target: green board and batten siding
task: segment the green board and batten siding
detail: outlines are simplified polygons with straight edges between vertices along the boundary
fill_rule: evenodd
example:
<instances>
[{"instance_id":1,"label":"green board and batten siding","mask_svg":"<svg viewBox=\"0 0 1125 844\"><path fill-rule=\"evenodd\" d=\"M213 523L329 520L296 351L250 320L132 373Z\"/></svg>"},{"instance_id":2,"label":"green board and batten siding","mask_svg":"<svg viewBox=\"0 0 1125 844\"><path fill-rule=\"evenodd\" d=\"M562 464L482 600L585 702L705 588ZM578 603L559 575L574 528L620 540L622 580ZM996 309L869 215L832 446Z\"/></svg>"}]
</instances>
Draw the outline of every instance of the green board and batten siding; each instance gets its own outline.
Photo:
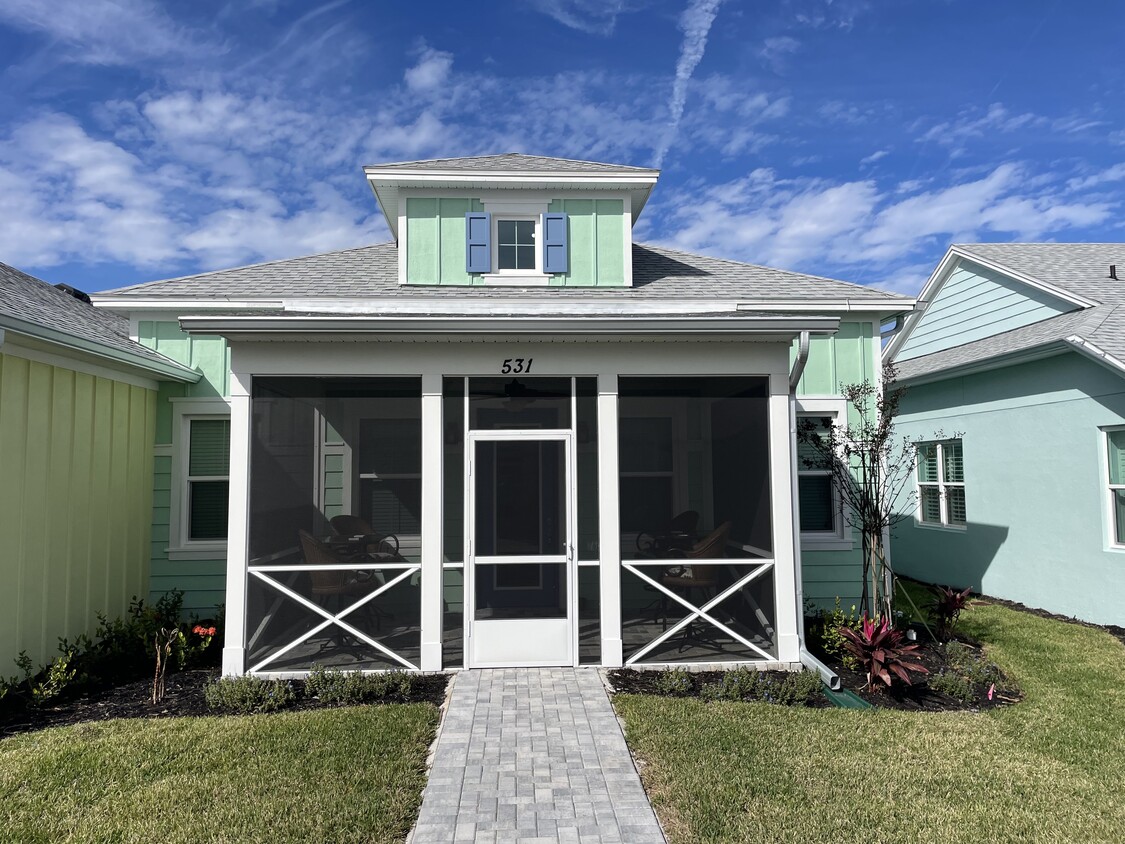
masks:
<instances>
[{"instance_id":1,"label":"green board and batten siding","mask_svg":"<svg viewBox=\"0 0 1125 844\"><path fill-rule=\"evenodd\" d=\"M0 593L0 674L11 674L13 659L24 649L37 666L56 654L58 637L73 637L91 631L96 612L114 617L126 614L131 597L148 594L148 548L151 510L150 485L157 394L155 390L0 353L0 579L6 586Z\"/></svg>"},{"instance_id":2,"label":"green board and batten siding","mask_svg":"<svg viewBox=\"0 0 1125 844\"><path fill-rule=\"evenodd\" d=\"M476 285L485 283L483 276L466 273L465 214L471 211L483 211L480 200L457 198L407 198L406 203L406 281L413 284ZM549 283L553 286L623 286L625 282L625 240L626 224L623 199L554 199L549 206L549 212L568 214L568 273L552 275Z\"/></svg>"},{"instance_id":3,"label":"green board and batten siding","mask_svg":"<svg viewBox=\"0 0 1125 844\"><path fill-rule=\"evenodd\" d=\"M911 359L948 349L1031 324L1047 318L1078 309L1076 305L970 261L961 259L952 271L925 312L925 318L913 329L896 356L897 361Z\"/></svg>"},{"instance_id":4,"label":"green board and batten siding","mask_svg":"<svg viewBox=\"0 0 1125 844\"><path fill-rule=\"evenodd\" d=\"M809 357L797 390L797 397L840 397L841 386L876 379L878 364L878 342L875 336L875 325L869 321L843 321L835 336L811 337ZM824 550L802 549L803 597L821 607L832 607L838 596L845 609L859 601L862 573L858 536L853 538L854 550ZM796 359L797 347L795 342L791 350L791 361ZM849 407L851 425L857 422L853 410Z\"/></svg>"},{"instance_id":5,"label":"green board and batten siding","mask_svg":"<svg viewBox=\"0 0 1125 844\"><path fill-rule=\"evenodd\" d=\"M225 602L226 557L202 560L169 560L168 553L171 520L172 456L160 454L154 458L151 545L151 571L150 594L154 598L174 588L184 591L184 610L203 616L212 615L216 607ZM177 361L200 370L204 376L195 384L161 383L156 417L155 444L169 447L173 441L173 398L229 398L230 355L226 340L216 336L189 336L181 331L177 322L141 321L137 324L139 342Z\"/></svg>"}]
</instances>

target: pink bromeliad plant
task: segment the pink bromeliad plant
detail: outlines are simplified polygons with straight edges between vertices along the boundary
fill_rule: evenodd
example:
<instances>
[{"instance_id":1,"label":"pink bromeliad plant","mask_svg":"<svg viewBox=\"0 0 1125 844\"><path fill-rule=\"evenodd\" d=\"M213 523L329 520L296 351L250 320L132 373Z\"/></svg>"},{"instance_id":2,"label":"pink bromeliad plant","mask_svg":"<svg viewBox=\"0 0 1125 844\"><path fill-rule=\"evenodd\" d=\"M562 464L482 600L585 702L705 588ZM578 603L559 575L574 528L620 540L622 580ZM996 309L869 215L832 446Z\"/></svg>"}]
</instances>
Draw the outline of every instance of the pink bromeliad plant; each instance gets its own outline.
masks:
<instances>
[{"instance_id":1,"label":"pink bromeliad plant","mask_svg":"<svg viewBox=\"0 0 1125 844\"><path fill-rule=\"evenodd\" d=\"M897 679L911 686L910 673L927 674L928 670L913 657L920 646L907 642L903 632L892 628L886 618L871 620L864 614L857 629L842 627L839 632L844 639L844 648L855 657L867 674L867 687L874 689L876 680L881 681L888 688L892 687Z\"/></svg>"}]
</instances>

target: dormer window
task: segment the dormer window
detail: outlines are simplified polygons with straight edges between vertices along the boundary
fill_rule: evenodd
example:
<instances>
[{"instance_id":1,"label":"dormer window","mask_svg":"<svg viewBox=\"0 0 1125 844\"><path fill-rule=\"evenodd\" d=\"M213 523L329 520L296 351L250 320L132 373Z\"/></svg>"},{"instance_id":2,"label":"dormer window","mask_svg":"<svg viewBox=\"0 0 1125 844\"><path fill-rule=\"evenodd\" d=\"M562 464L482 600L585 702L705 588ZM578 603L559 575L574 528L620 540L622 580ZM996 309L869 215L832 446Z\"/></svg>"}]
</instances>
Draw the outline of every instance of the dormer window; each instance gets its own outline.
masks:
<instances>
[{"instance_id":1,"label":"dormer window","mask_svg":"<svg viewBox=\"0 0 1125 844\"><path fill-rule=\"evenodd\" d=\"M502 271L510 270L529 271L537 271L536 241L535 232L536 224L534 220L524 219L497 219L497 270Z\"/></svg>"}]
</instances>

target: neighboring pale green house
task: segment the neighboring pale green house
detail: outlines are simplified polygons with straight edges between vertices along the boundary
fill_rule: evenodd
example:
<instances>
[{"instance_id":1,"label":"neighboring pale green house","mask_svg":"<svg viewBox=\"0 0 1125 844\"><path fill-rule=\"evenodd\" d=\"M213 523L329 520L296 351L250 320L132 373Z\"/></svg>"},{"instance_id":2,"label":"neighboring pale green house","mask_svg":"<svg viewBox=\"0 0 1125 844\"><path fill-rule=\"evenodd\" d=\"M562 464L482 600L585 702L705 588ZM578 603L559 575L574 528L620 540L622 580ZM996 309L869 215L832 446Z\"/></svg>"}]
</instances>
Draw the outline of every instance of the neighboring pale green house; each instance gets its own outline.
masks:
<instances>
[{"instance_id":1,"label":"neighboring pale green house","mask_svg":"<svg viewBox=\"0 0 1125 844\"><path fill-rule=\"evenodd\" d=\"M921 442L914 482L918 502L896 530L892 543L894 569L922 580L964 587L1097 623L1125 624L1125 281L1119 280L1118 267L1125 271L1125 244L969 244L952 246L922 292L918 308L886 350L898 366L900 382L907 387L897 425L898 432Z\"/></svg>"},{"instance_id":2,"label":"neighboring pale green house","mask_svg":"<svg viewBox=\"0 0 1125 844\"><path fill-rule=\"evenodd\" d=\"M299 674L315 662L372 669L594 664L748 663L794 665L808 660L800 637L806 598L822 605L859 595L859 555L826 476L797 466L795 427L798 413L840 423L846 412L838 386L877 377L880 359L879 325L913 307L913 300L863 286L633 243L632 230L660 174L644 168L512 154L371 166L364 171L395 242L131 286L95 296L96 304L127 317L139 342L202 373L198 383L162 385L153 433L156 484L170 492L153 510L152 590L183 589L197 613L224 602L228 624L223 667L228 673Z\"/></svg>"},{"instance_id":3,"label":"neighboring pale green house","mask_svg":"<svg viewBox=\"0 0 1125 844\"><path fill-rule=\"evenodd\" d=\"M152 450L160 384L196 382L199 374L130 340L128 320L92 306L84 295L65 286L57 288L0 263L0 676L14 673L13 659L24 650L37 666L55 655L58 638L93 632L98 611L113 617L126 613L131 597L146 597L149 591L150 528L154 492ZM155 497L168 495L157 479Z\"/></svg>"}]
</instances>

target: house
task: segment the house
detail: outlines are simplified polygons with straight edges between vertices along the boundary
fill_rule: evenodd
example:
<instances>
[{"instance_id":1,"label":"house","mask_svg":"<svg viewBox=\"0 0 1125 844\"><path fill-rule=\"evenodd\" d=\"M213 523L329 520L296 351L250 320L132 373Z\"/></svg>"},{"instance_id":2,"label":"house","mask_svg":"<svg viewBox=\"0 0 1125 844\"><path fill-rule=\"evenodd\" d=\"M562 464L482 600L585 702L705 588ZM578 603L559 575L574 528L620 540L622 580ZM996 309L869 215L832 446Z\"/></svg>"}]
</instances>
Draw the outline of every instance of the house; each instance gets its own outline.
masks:
<instances>
[{"instance_id":1,"label":"house","mask_svg":"<svg viewBox=\"0 0 1125 844\"><path fill-rule=\"evenodd\" d=\"M132 596L147 596L153 487L152 456L159 386L163 384L189 384L200 379L197 372L129 339L128 321L115 313L94 308L84 294L65 285L54 286L0 263L0 675L10 675L14 659L24 650L36 666L55 656L59 638L93 632L98 611L113 617L125 614Z\"/></svg>"},{"instance_id":2,"label":"house","mask_svg":"<svg viewBox=\"0 0 1125 844\"><path fill-rule=\"evenodd\" d=\"M1125 285L1116 268L1125 269L1125 247L1121 244L970 244L952 245L922 291L919 307L888 347L906 389L897 430L920 443L914 482L918 500L891 540L895 570L923 580L961 586L1096 623L1125 624Z\"/></svg>"},{"instance_id":3,"label":"house","mask_svg":"<svg viewBox=\"0 0 1125 844\"><path fill-rule=\"evenodd\" d=\"M803 602L855 596L860 588L860 558L826 476L797 470L794 414L840 423L846 414L838 384L875 378L880 366L880 323L911 308L914 301L868 287L633 243L632 230L658 180L656 169L507 154L370 166L365 174L394 242L124 287L94 297L99 306L128 318L135 340L202 373L198 383L161 385L154 446L156 486L171 490L167 507L154 507L153 589L181 588L199 612L224 601L228 629L223 661L226 673L298 674L316 663L368 669L600 664L800 663Z\"/></svg>"}]
</instances>

